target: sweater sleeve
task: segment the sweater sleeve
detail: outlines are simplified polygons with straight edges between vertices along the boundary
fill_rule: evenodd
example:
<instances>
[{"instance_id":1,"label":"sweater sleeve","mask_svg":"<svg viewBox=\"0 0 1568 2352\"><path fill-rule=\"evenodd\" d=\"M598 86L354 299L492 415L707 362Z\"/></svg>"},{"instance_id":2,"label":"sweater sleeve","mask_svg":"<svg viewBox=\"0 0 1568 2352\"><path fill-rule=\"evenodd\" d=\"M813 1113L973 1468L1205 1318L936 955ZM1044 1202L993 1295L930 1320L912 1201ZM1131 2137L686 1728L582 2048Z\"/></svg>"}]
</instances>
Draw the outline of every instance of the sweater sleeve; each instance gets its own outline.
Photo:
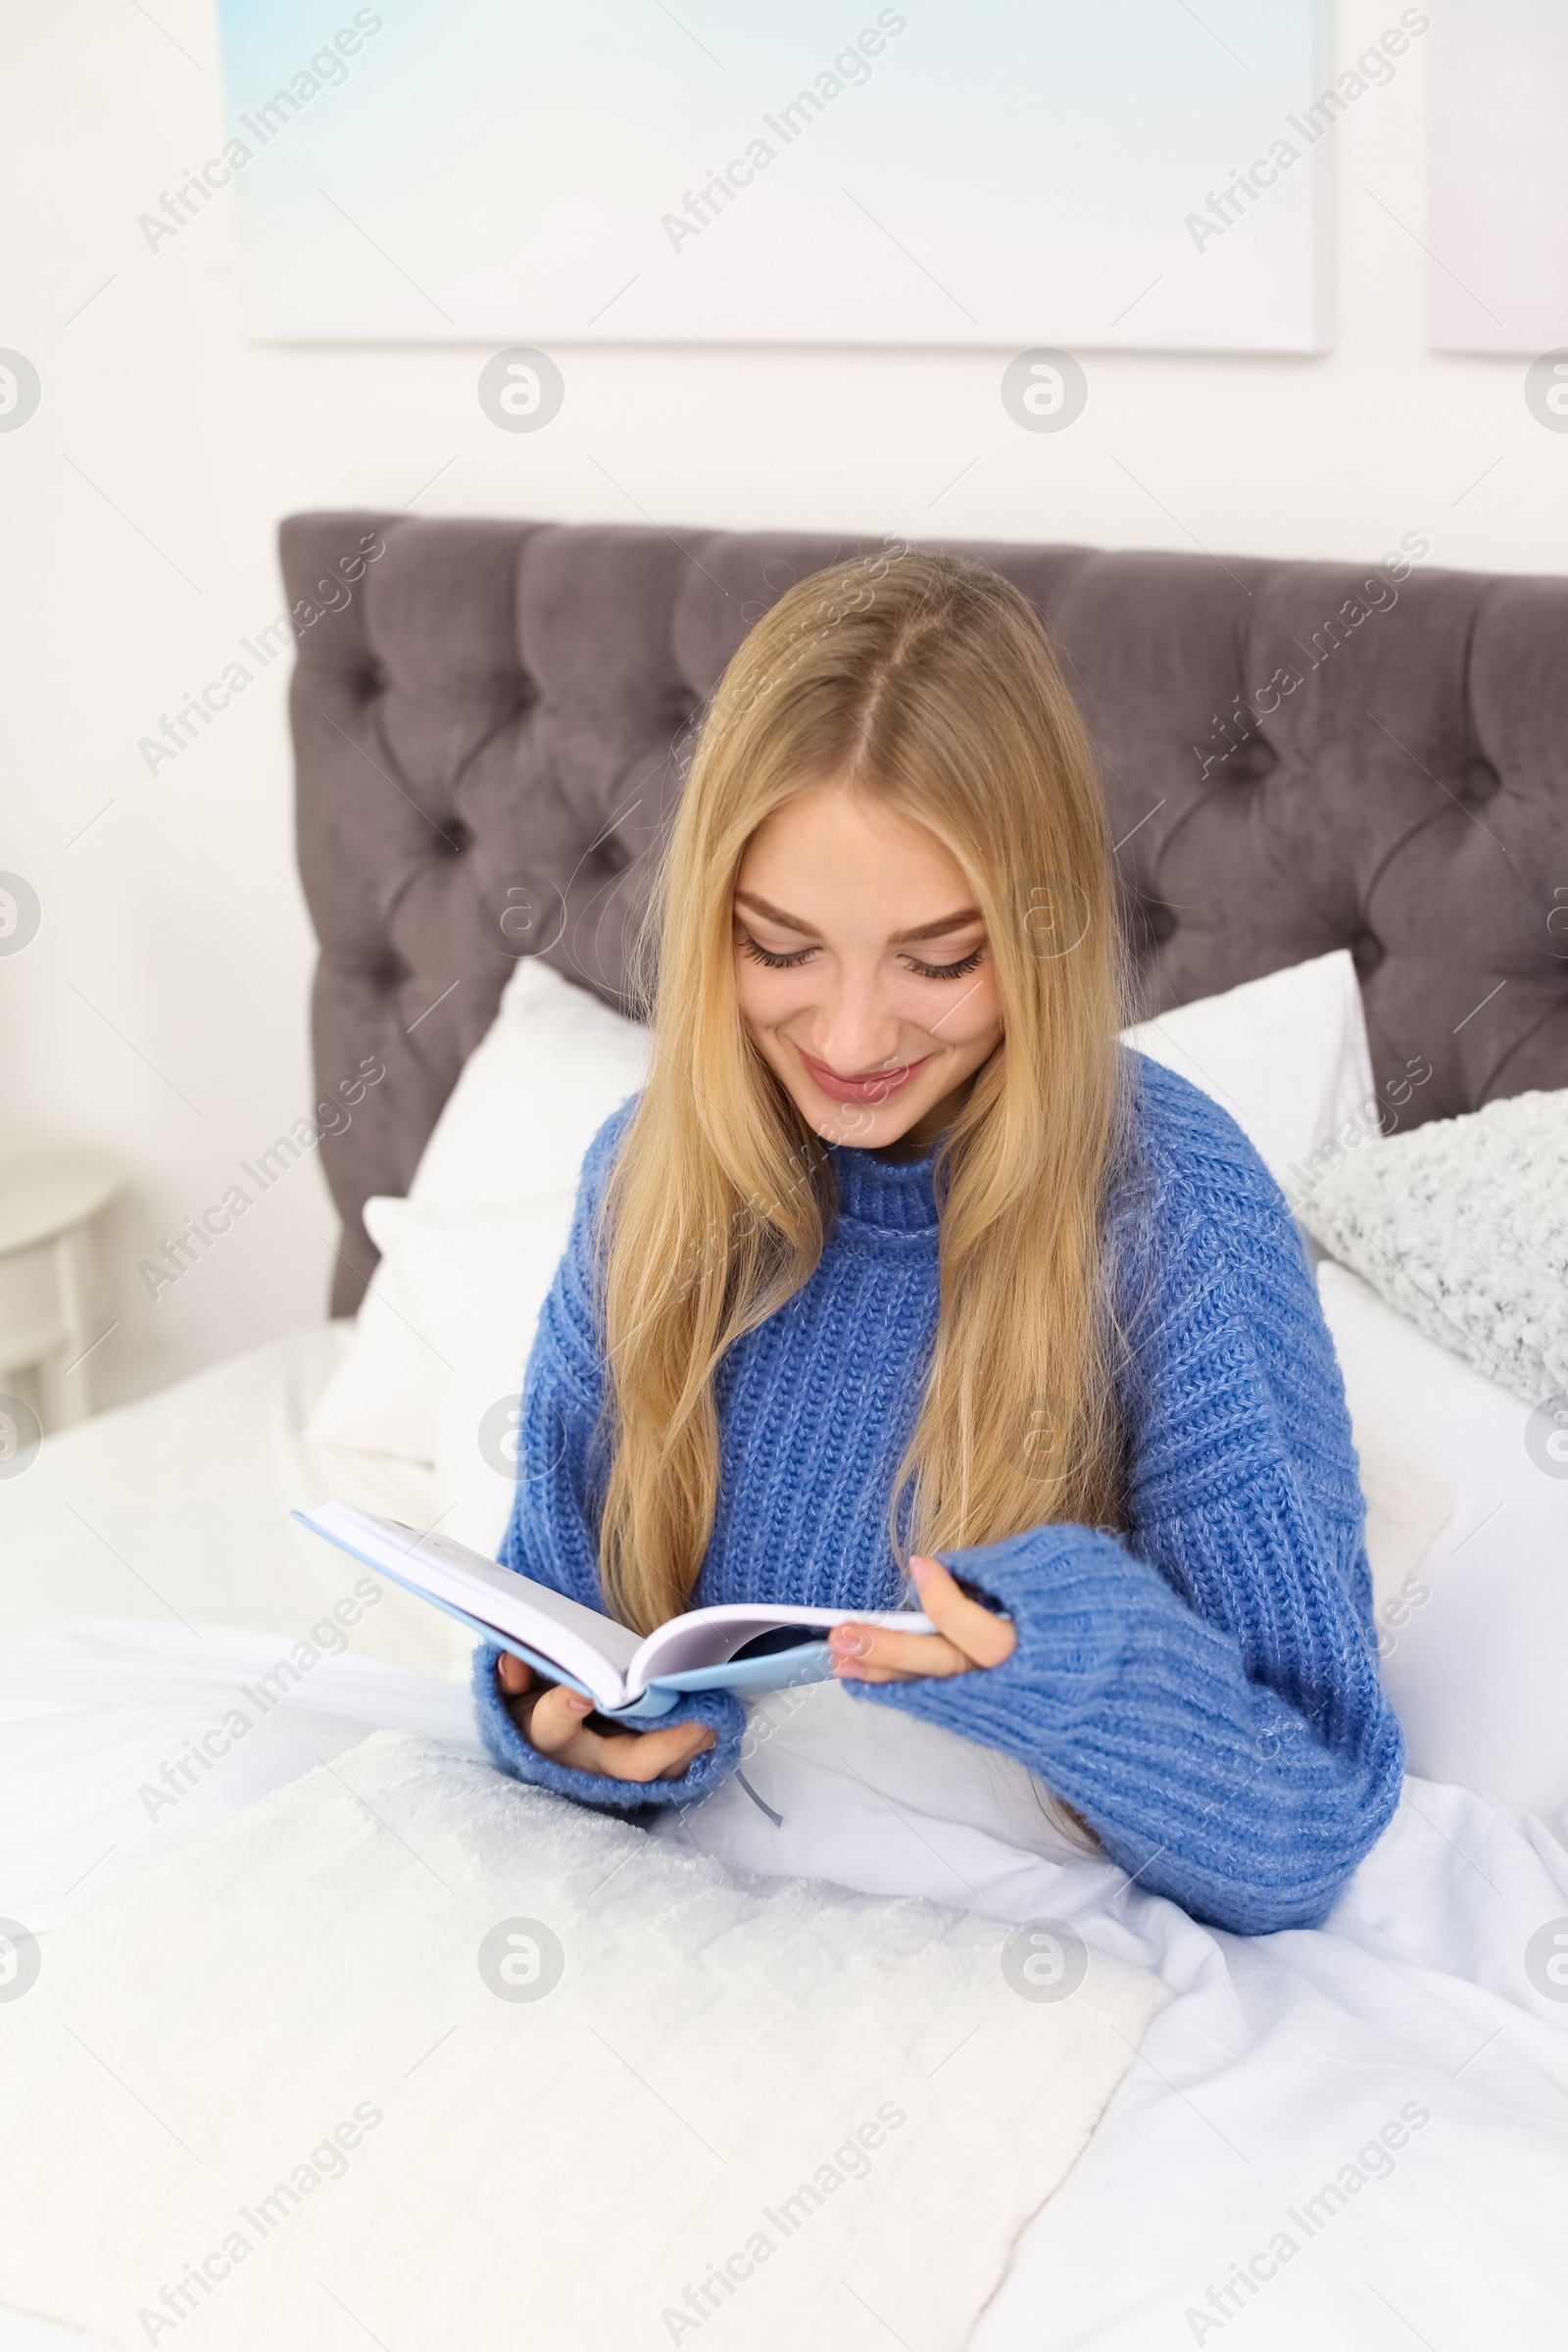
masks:
<instances>
[{"instance_id":1,"label":"sweater sleeve","mask_svg":"<svg viewBox=\"0 0 1568 2352\"><path fill-rule=\"evenodd\" d=\"M613 1155L635 1104L628 1103L605 1124L585 1156L567 1248L542 1310L524 1380L518 1436L516 1491L500 1556L501 1564L602 1611L596 1528L600 1467L597 1435L603 1393L602 1355L596 1337L595 1230ZM539 1754L514 1723L496 1682L497 1647L482 1644L475 1652L472 1683L480 1737L497 1767L516 1778L603 1808L634 1813L650 1806L688 1805L709 1793L738 1764L745 1712L728 1692L697 1693L661 1721L661 1729L700 1720L715 1730L717 1741L676 1780L631 1783L568 1768Z\"/></svg>"},{"instance_id":2,"label":"sweater sleeve","mask_svg":"<svg viewBox=\"0 0 1568 2352\"><path fill-rule=\"evenodd\" d=\"M1402 1737L1379 1681L1356 1462L1339 1370L1301 1245L1272 1179L1223 1112L1184 1105L1163 1089L1181 1135L1123 1224L1127 1260L1138 1272L1119 1299L1127 1338L1128 1526L1120 1537L1071 1524L1043 1525L1004 1541L942 1556L1014 1620L1017 1648L1002 1666L944 1680L850 1687L858 1696L899 1707L1022 1761L1090 1821L1106 1851L1144 1887L1169 1895L1201 1920L1248 1935L1319 1923L1396 1808L1402 1770Z\"/></svg>"}]
</instances>

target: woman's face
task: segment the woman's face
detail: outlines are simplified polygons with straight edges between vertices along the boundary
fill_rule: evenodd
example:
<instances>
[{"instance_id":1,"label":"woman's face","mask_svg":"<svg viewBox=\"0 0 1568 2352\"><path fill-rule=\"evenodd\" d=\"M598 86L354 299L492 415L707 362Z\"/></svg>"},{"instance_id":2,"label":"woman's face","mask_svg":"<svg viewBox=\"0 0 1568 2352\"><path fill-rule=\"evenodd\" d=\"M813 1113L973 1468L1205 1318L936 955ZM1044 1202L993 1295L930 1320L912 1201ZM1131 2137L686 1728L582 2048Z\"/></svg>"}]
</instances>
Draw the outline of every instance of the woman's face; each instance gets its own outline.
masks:
<instances>
[{"instance_id":1,"label":"woman's face","mask_svg":"<svg viewBox=\"0 0 1568 2352\"><path fill-rule=\"evenodd\" d=\"M994 967L982 920L960 869L931 835L881 802L835 781L798 793L760 827L744 854L734 898L735 971L741 1014L755 1044L811 1128L828 1141L880 1150L902 1142L911 1152L930 1145L958 1109L969 1081L1002 1040L1003 1026Z\"/></svg>"}]
</instances>

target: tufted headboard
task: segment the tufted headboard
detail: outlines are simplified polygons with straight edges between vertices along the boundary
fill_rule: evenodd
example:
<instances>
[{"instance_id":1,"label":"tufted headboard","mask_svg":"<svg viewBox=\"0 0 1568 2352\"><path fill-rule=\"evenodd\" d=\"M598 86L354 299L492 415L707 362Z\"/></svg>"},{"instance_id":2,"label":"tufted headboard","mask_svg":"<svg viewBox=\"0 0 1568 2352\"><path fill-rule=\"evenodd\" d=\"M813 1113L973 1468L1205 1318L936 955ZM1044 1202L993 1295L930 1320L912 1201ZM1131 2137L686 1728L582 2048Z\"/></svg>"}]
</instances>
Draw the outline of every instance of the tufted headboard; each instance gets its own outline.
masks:
<instances>
[{"instance_id":1,"label":"tufted headboard","mask_svg":"<svg viewBox=\"0 0 1568 2352\"><path fill-rule=\"evenodd\" d=\"M1442 572L1400 556L1393 568L1019 545L964 546L1029 594L1054 636L1102 760L1145 1010L1153 1012L1343 946L1356 956L1379 1082L1421 1055L1434 1066L1404 1120L1452 1115L1525 1089L1568 1085L1568 580ZM729 533L335 513L295 516L281 526L282 569L299 641L292 692L300 870L320 947L313 1015L316 1079L326 1094L376 1055L388 1073L321 1150L344 1228L333 1311L352 1311L375 1257L360 1215L371 1193L403 1194L464 1059L489 1026L520 944L614 1001L662 822L676 794L694 720L751 621L793 582L868 543L781 533Z\"/></svg>"}]
</instances>

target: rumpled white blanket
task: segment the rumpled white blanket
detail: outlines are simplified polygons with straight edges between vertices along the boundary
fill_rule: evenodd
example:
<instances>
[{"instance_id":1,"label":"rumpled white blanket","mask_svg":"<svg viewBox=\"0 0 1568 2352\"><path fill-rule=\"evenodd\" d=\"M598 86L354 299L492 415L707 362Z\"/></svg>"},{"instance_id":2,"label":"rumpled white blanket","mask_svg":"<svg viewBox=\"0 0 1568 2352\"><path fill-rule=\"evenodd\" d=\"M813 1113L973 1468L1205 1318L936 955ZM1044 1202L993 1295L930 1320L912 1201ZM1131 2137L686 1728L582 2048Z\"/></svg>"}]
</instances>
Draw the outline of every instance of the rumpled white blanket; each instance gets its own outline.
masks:
<instances>
[{"instance_id":1,"label":"rumpled white blanket","mask_svg":"<svg viewBox=\"0 0 1568 2352\"><path fill-rule=\"evenodd\" d=\"M193 1840L35 1942L40 1972L24 1996L0 2005L0 2298L129 2350L177 2337L226 2352L336 2352L362 2334L396 2351L618 2351L707 2338L751 2352L802 2345L956 2352L1003 2277L1017 2233L1072 2165L1165 1994L1152 1976L1091 1949L915 1898L870 1897L802 1878L754 1879L499 1776L424 1736L385 1731Z\"/></svg>"},{"instance_id":2,"label":"rumpled white blanket","mask_svg":"<svg viewBox=\"0 0 1568 2352\"><path fill-rule=\"evenodd\" d=\"M941 1754L900 1735L928 1729L824 1690L810 1704L784 1692L756 1717L743 1772L760 1804L737 1784L665 1834L760 1873L809 1870L864 1890L919 1894L1006 1923L1054 1918L1104 1953L1152 1968L1170 1991L1085 2151L1024 2230L1004 2281L977 2321L969 2352L1215 2352L1390 2351L1400 2344L1562 2352L1568 2297L1568 1825L1505 1811L1461 1788L1412 1778L1396 1817L1323 1929L1243 1940L1200 1926L1101 1860L1066 1854L1023 1777L957 1742ZM137 1792L174 1767L277 1658L278 1635L101 1623L34 1628L0 1641L0 1911L37 1926L85 1917L106 1883L324 1759L338 1765L374 1723L401 1724L452 1746L472 1737L464 1690L353 1656L323 1662L152 1825ZM60 2181L55 2240L63 2278L115 2220L117 2202ZM0 2311L2 2352L71 2352L80 2338ZM387 2352L443 2352L462 2335L416 2338L401 2328L384 2335ZM0 2034L44 1985L0 2007ZM711 2316L703 2325L718 2352L731 2322ZM180 2324L193 2346L208 2328L193 2317ZM364 2337L345 2316L341 2346Z\"/></svg>"}]
</instances>

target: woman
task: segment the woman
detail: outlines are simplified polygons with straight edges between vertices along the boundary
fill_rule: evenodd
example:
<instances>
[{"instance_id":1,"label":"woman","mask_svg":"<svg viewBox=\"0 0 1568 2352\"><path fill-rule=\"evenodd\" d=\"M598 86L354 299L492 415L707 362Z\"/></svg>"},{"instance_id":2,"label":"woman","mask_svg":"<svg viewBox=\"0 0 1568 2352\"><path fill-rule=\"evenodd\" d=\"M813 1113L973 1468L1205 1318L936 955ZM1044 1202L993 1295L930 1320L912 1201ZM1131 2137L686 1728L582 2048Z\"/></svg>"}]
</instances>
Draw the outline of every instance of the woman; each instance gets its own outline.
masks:
<instances>
[{"instance_id":1,"label":"woman","mask_svg":"<svg viewBox=\"0 0 1568 2352\"><path fill-rule=\"evenodd\" d=\"M1087 739L1032 607L999 577L936 555L908 553L827 570L794 588L754 629L727 669L700 740L662 872L653 1077L589 1150L571 1237L528 1367L517 1497L502 1559L644 1632L688 1606L746 1598L886 1610L913 1592L936 1634L838 1629L834 1670L856 1690L1023 1761L1143 1886L1244 1934L1318 1922L1392 1815L1400 1786L1401 1739L1378 1680L1356 1465L1339 1373L1301 1248L1278 1190L1234 1123L1187 1083L1119 1047L1120 971L1107 826ZM475 1663L480 1719L490 1753L514 1775L599 1804L691 1803L735 1766L744 1718L728 1694L709 1694L648 1733L616 1731L576 1695L487 1648Z\"/></svg>"}]
</instances>

